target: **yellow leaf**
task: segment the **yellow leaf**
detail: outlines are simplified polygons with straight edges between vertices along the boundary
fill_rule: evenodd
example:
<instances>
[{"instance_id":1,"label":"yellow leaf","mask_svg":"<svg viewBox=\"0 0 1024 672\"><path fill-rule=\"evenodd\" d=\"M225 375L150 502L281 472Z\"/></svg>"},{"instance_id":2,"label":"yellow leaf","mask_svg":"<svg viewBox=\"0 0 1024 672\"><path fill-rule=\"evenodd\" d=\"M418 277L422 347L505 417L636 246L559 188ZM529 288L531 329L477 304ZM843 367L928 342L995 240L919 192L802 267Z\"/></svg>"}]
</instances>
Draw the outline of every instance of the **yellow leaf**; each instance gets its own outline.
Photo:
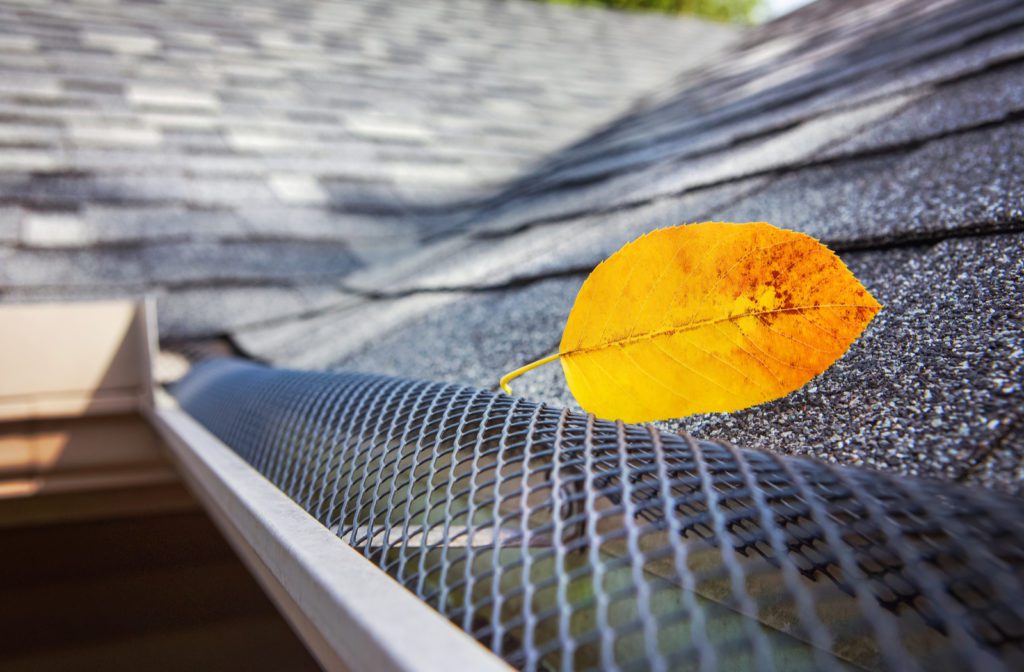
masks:
<instances>
[{"instance_id":1,"label":"yellow leaf","mask_svg":"<svg viewBox=\"0 0 1024 672\"><path fill-rule=\"evenodd\" d=\"M679 417L696 413L732 411L775 399L794 391L827 368L848 349L881 307L833 252L809 236L761 223L702 223L659 229L626 245L595 268L581 288L568 319L558 353L510 373L501 382L507 393L509 380L536 366L560 358L570 390L583 408L603 418L640 422Z\"/></svg>"}]
</instances>

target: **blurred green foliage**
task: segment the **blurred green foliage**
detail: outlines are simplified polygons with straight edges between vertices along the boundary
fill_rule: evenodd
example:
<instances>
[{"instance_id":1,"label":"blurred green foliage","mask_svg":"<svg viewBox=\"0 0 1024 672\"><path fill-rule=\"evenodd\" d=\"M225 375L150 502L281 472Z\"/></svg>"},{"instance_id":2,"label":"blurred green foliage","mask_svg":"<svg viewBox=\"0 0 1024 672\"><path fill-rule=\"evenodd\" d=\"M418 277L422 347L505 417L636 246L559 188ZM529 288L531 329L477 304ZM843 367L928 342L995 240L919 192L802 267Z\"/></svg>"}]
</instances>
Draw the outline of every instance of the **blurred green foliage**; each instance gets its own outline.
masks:
<instances>
[{"instance_id":1,"label":"blurred green foliage","mask_svg":"<svg viewBox=\"0 0 1024 672\"><path fill-rule=\"evenodd\" d=\"M652 11L676 14L688 14L719 21L738 22L749 22L756 8L761 4L761 0L546 0L560 4L595 6L621 10L642 11Z\"/></svg>"}]
</instances>

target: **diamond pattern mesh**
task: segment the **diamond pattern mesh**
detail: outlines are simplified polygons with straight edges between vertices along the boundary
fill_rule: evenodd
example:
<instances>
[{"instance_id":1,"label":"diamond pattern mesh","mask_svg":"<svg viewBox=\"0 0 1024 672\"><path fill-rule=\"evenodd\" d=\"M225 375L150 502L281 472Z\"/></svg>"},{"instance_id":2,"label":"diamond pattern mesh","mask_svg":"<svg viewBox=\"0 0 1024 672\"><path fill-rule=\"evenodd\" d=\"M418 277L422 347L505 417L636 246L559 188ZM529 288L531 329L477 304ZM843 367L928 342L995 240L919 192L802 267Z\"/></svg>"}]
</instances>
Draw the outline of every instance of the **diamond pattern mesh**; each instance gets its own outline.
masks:
<instances>
[{"instance_id":1,"label":"diamond pattern mesh","mask_svg":"<svg viewBox=\"0 0 1024 672\"><path fill-rule=\"evenodd\" d=\"M984 491L795 459L588 416L469 387L360 374L284 371L232 360L216 360L200 365L173 391L188 412L316 518L405 586L515 667L531 670L1023 669L1024 660L1024 539L1021 501Z\"/></svg>"}]
</instances>

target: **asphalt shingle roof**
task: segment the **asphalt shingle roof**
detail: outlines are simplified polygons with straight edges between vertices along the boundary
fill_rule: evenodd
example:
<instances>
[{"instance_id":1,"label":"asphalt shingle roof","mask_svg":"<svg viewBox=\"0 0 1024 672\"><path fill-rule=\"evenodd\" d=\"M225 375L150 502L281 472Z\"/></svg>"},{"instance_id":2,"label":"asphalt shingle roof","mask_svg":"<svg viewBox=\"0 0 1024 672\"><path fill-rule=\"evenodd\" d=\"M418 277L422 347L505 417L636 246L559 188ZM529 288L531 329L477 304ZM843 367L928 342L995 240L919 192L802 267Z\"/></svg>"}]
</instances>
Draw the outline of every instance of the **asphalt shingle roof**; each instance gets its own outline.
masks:
<instances>
[{"instance_id":1,"label":"asphalt shingle roof","mask_svg":"<svg viewBox=\"0 0 1024 672\"><path fill-rule=\"evenodd\" d=\"M315 309L350 270L395 257L464 217L476 202L566 144L585 137L699 57L713 56L734 39L737 30L692 20L678 21L532 3L431 0L400 7L384 0L351 3L271 2L42 2L4 0L0 2L0 260L0 296L9 300L157 293L164 335L175 338L219 334L255 320Z\"/></svg>"},{"instance_id":2,"label":"asphalt shingle roof","mask_svg":"<svg viewBox=\"0 0 1024 672\"><path fill-rule=\"evenodd\" d=\"M506 71L451 36L460 33L436 21L440 11L365 3L360 26L411 26L392 44L388 32L367 30L357 61L325 36L303 51L271 39L253 42L254 27L274 14L266 7L212 33L227 40L178 53L169 63L200 62L208 85L175 94L174 114L185 114L195 125L172 134L158 123L160 150L119 149L112 180L95 156L83 153L54 154L53 134L66 134L77 103L65 102L37 119L60 118L60 124L32 123L34 146L8 154L0 213L0 285L11 298L96 294L130 286L160 286L162 330L168 339L225 333L247 355L285 366L348 368L495 387L499 374L555 350L576 290L596 262L642 232L690 220L761 220L813 234L836 249L886 308L835 366L794 395L737 414L700 416L666 424L761 449L973 483L1019 493L1024 482L1024 7L1018 1L817 2L797 14L746 32L730 46L728 33L709 35L701 67L682 72L672 56L694 33L689 22L601 13L571 13L524 3L437 4L459 8L461 26L498 23L488 12L508 12L514 29L483 27L471 44L502 58ZM120 82L119 97L137 73L44 80L27 78L0 108L0 121L28 125L23 100L30 95L106 97L88 87ZM563 62L549 74L533 50L564 31L532 27L531 20L565 25L565 40L605 55L576 69ZM376 86L397 80L412 87L412 72L437 75L381 127L359 125L380 103ZM516 380L516 393L560 404L573 404L557 364ZM70 41L69 31L19 31L31 38L22 69L31 70L33 56ZM284 94L269 96L267 87L249 86L258 72L233 71L245 60L267 65ZM322 32L325 19L289 4L280 16ZM136 33L121 58L138 59L137 53L161 53ZM24 167L67 159L97 160L93 168ZM153 175L161 155L197 167ZM318 139L271 140L298 123ZM145 146L154 139L134 127L119 143ZM212 5L189 5L203 21L224 21ZM316 80L318 103L289 107ZM162 105L158 89L129 93L147 105ZM446 179L463 191L424 187L429 180ZM171 146L211 148L207 154L171 151ZM479 91L507 90L500 105ZM83 148L104 138L82 129ZM240 120L262 114L263 126L253 129ZM545 114L514 112L516 105L534 105ZM426 60L411 57L445 43ZM220 105L210 136L210 107ZM369 66L386 57L387 73Z\"/></svg>"}]
</instances>

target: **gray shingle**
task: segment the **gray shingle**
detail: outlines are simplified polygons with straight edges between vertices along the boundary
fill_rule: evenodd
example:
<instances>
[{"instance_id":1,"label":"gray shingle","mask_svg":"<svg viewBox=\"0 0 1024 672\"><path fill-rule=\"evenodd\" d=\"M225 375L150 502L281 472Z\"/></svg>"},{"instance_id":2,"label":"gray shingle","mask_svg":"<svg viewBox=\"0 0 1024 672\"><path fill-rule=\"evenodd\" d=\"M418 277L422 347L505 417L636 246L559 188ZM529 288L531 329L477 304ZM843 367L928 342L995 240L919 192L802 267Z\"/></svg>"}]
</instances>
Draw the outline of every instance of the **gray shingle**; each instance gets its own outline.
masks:
<instances>
[{"instance_id":1,"label":"gray shingle","mask_svg":"<svg viewBox=\"0 0 1024 672\"><path fill-rule=\"evenodd\" d=\"M189 210L182 207L160 207L144 208L90 205L85 208L82 216L96 242L111 244L144 243L210 239L242 239L249 233L233 210Z\"/></svg>"},{"instance_id":2,"label":"gray shingle","mask_svg":"<svg viewBox=\"0 0 1024 672\"><path fill-rule=\"evenodd\" d=\"M288 207L252 208L244 207L234 212L244 225L246 232L244 236L255 239L284 239L339 242L378 241L385 242L408 237L414 228L406 219L375 214L365 214L338 212L309 207Z\"/></svg>"},{"instance_id":3,"label":"gray shingle","mask_svg":"<svg viewBox=\"0 0 1024 672\"><path fill-rule=\"evenodd\" d=\"M320 182L331 207L344 212L371 213L388 215L405 214L406 205L390 183L348 180L344 179L326 179Z\"/></svg>"},{"instance_id":4,"label":"gray shingle","mask_svg":"<svg viewBox=\"0 0 1024 672\"><path fill-rule=\"evenodd\" d=\"M184 196L182 200L195 208L236 208L244 206L277 205L279 201L264 179L225 178L219 179L209 177L186 180L182 185Z\"/></svg>"},{"instance_id":5,"label":"gray shingle","mask_svg":"<svg viewBox=\"0 0 1024 672\"><path fill-rule=\"evenodd\" d=\"M20 123L0 124L0 147L5 147L5 152L9 152L14 149L42 149L52 151L56 150L60 137L60 133L56 128L51 126ZM9 156L5 156L3 165L8 169L12 167L19 169L27 169L30 167L23 165L19 166L16 161L11 161Z\"/></svg>"},{"instance_id":6,"label":"gray shingle","mask_svg":"<svg viewBox=\"0 0 1024 672\"><path fill-rule=\"evenodd\" d=\"M942 87L898 113L858 134L847 142L839 144L824 156L839 156L867 151L877 151L878 146L908 144L953 131L1007 120L1017 117L1024 108L1024 63L1015 61L983 74Z\"/></svg>"},{"instance_id":7,"label":"gray shingle","mask_svg":"<svg viewBox=\"0 0 1024 672\"><path fill-rule=\"evenodd\" d=\"M186 202L185 181L176 176L148 176L122 175L115 177L69 171L28 175L13 175L7 179L0 174L0 201L4 201L50 208L71 208L90 203L157 204Z\"/></svg>"},{"instance_id":8,"label":"gray shingle","mask_svg":"<svg viewBox=\"0 0 1024 672\"><path fill-rule=\"evenodd\" d=\"M0 207L0 245L10 245L15 243L19 240L21 223L24 213L23 209L16 207Z\"/></svg>"},{"instance_id":9,"label":"gray shingle","mask_svg":"<svg viewBox=\"0 0 1024 672\"><path fill-rule=\"evenodd\" d=\"M79 147L99 146L104 147L128 147L147 148L159 146L163 140L160 130L138 126L117 126L110 124L90 124L74 123L69 127L70 142Z\"/></svg>"},{"instance_id":10,"label":"gray shingle","mask_svg":"<svg viewBox=\"0 0 1024 672\"><path fill-rule=\"evenodd\" d=\"M319 242L217 243L195 242L191 243L171 243L142 248L141 257L148 279L156 284L202 286L227 283L268 282L289 282L297 284L341 278L354 268L358 263L344 246Z\"/></svg>"},{"instance_id":11,"label":"gray shingle","mask_svg":"<svg viewBox=\"0 0 1024 672\"><path fill-rule=\"evenodd\" d=\"M722 213L722 217L731 221L765 220L787 228L803 231L841 247L876 244L894 240L935 237L981 230L1019 229L1024 211L1024 124L1017 123L970 132L931 142L910 152L810 168L787 176Z\"/></svg>"},{"instance_id":12,"label":"gray shingle","mask_svg":"<svg viewBox=\"0 0 1024 672\"><path fill-rule=\"evenodd\" d=\"M22 172L58 169L62 164L59 150L34 148L15 148L11 149L5 148L0 153L0 172Z\"/></svg>"},{"instance_id":13,"label":"gray shingle","mask_svg":"<svg viewBox=\"0 0 1024 672\"><path fill-rule=\"evenodd\" d=\"M33 250L0 248L0 287L7 289L25 290L31 288L46 288L52 297L62 288L67 288L72 295L81 288L92 287L132 287L137 288L145 285L146 277L142 264L135 250L95 248L63 250Z\"/></svg>"},{"instance_id":14,"label":"gray shingle","mask_svg":"<svg viewBox=\"0 0 1024 672\"><path fill-rule=\"evenodd\" d=\"M250 323L299 313L309 305L301 293L293 287L243 287L189 288L157 293L157 305L160 334L163 339L199 338L222 334Z\"/></svg>"},{"instance_id":15,"label":"gray shingle","mask_svg":"<svg viewBox=\"0 0 1024 672\"><path fill-rule=\"evenodd\" d=\"M23 246L34 248L76 248L87 247L96 242L86 224L78 214L73 212L29 212L22 217L20 242Z\"/></svg>"}]
</instances>

